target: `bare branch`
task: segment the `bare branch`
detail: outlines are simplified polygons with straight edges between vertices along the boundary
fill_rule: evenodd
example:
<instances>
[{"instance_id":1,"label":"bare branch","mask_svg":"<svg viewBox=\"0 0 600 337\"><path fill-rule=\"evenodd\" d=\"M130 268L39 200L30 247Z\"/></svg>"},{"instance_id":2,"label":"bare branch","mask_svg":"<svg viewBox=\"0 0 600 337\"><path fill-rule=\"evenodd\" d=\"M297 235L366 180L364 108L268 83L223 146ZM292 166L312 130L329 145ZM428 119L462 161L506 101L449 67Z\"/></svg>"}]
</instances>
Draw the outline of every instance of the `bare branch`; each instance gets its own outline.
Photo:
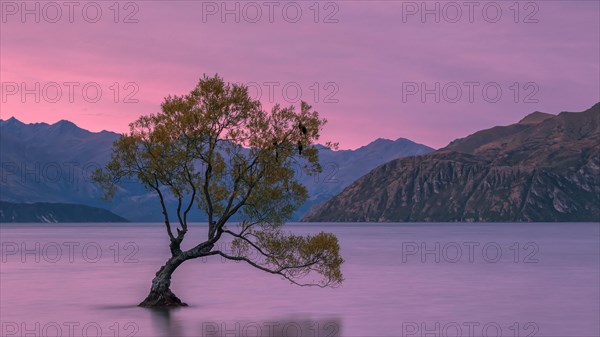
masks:
<instances>
[{"instance_id":1,"label":"bare branch","mask_svg":"<svg viewBox=\"0 0 600 337\"><path fill-rule=\"evenodd\" d=\"M167 232L171 240L174 241L175 239L172 232L168 215L168 212L165 204L163 195L160 189L159 183L157 178L155 176L155 184L150 186L158 193L160 201L160 203L162 208L162 212L164 216L164 221L166 226Z\"/></svg>"},{"instance_id":2,"label":"bare branch","mask_svg":"<svg viewBox=\"0 0 600 337\"><path fill-rule=\"evenodd\" d=\"M189 202L187 207L184 212L184 229L183 227L184 232L187 231L187 216L190 211L195 199L196 195L196 187L191 176L189 169L186 164L186 170L185 168L188 183L190 184L192 190L192 194Z\"/></svg>"},{"instance_id":3,"label":"bare branch","mask_svg":"<svg viewBox=\"0 0 600 337\"><path fill-rule=\"evenodd\" d=\"M220 251L214 251L214 253L219 255L227 259L237 261L243 261L256 268L261 270L272 274L279 275L286 279L292 283L301 286L316 286L322 288L329 286L330 281L324 284L312 283L300 283L296 281L289 276L282 272L289 269L299 269L308 267L315 264L315 262L308 264L297 266L290 266L285 268L281 268L277 270L273 270L258 264L245 257L239 256L231 256Z\"/></svg>"}]
</instances>

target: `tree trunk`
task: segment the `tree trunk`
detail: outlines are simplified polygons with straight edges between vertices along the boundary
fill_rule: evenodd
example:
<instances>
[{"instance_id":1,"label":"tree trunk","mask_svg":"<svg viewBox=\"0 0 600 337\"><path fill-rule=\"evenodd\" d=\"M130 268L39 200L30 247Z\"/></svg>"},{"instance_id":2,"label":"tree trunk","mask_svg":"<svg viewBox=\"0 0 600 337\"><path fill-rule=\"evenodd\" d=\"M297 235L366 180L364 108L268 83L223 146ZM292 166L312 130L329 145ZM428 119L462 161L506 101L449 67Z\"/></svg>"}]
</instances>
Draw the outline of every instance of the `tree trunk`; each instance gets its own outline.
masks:
<instances>
[{"instance_id":1,"label":"tree trunk","mask_svg":"<svg viewBox=\"0 0 600 337\"><path fill-rule=\"evenodd\" d=\"M183 302L170 290L171 280L171 276L177 267L186 260L181 254L170 258L165 265L160 268L152 282L152 284L150 292L144 301L138 305L142 307L170 307L187 306L187 304Z\"/></svg>"}]
</instances>

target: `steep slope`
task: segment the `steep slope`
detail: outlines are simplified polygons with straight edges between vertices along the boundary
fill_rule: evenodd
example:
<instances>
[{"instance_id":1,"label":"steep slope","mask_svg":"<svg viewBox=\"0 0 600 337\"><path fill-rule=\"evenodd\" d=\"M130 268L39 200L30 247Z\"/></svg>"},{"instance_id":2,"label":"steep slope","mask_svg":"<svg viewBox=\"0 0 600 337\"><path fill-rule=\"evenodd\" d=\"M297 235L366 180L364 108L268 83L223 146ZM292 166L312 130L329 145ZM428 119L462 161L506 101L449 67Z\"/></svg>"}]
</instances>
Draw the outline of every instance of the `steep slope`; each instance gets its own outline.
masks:
<instances>
[{"instance_id":1,"label":"steep slope","mask_svg":"<svg viewBox=\"0 0 600 337\"><path fill-rule=\"evenodd\" d=\"M323 146L320 150L319 157L323 172L317 176L310 177L302 175L301 171L297 170L299 178L309 191L309 199L296 213L296 219L300 219L303 214L311 208L327 200L339 193L346 187L371 170L387 162L398 158L429 153L434 150L424 145L415 143L407 139L400 138L394 141L385 139L378 139L363 147L353 150L333 151Z\"/></svg>"},{"instance_id":2,"label":"steep slope","mask_svg":"<svg viewBox=\"0 0 600 337\"><path fill-rule=\"evenodd\" d=\"M564 112L554 117L536 115L518 124L484 130L462 139L453 142L444 148L424 156L398 159L377 168L355 182L338 195L312 210L304 217L303 221L600 221L600 103L590 109L579 113Z\"/></svg>"},{"instance_id":3,"label":"steep slope","mask_svg":"<svg viewBox=\"0 0 600 337\"><path fill-rule=\"evenodd\" d=\"M99 208L75 204L53 203L13 203L0 201L0 223L21 223L28 222L33 223L37 222L48 223L62 223L69 222L73 223L96 222L128 222L127 220L107 210Z\"/></svg>"}]
</instances>

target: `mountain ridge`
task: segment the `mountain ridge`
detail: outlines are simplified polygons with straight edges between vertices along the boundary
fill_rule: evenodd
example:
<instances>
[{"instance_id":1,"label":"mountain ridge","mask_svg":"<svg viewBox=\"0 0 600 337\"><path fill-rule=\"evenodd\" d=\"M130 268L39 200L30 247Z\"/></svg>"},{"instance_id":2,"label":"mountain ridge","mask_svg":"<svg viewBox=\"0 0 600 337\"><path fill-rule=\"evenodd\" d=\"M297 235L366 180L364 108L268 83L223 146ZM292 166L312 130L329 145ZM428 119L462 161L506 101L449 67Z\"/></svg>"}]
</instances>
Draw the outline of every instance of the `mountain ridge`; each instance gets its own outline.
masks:
<instances>
[{"instance_id":1,"label":"mountain ridge","mask_svg":"<svg viewBox=\"0 0 600 337\"><path fill-rule=\"evenodd\" d=\"M378 167L356 181L339 194L322 204L312 209L303 217L302 221L384 221L571 221L600 221L600 128L599 123L600 103L583 112L563 112L551 118L537 118L537 123L515 124L482 130L452 142L446 147L422 156L397 159Z\"/></svg>"},{"instance_id":2,"label":"mountain ridge","mask_svg":"<svg viewBox=\"0 0 600 337\"><path fill-rule=\"evenodd\" d=\"M13 203L4 201L0 201L0 223L55 223L62 222L78 223L101 222L129 222L128 220L113 213L105 209L77 204L55 203L37 202L39 203Z\"/></svg>"},{"instance_id":3,"label":"mountain ridge","mask_svg":"<svg viewBox=\"0 0 600 337\"><path fill-rule=\"evenodd\" d=\"M112 143L122 135L109 131L93 132L77 127L74 123L64 120L52 124L42 123L25 124L13 117L8 120L0 122L0 140L2 178L0 182L0 200L15 202L52 202L75 203L104 208L133 221L161 221L162 217L157 197L135 182L126 183L120 186L112 202L108 203L101 200L102 192L91 180L93 170L104 166L110 158ZM319 145L323 173L315 177L308 177L298 168L298 177L309 190L309 200L295 213L294 220L298 220L305 211L338 193L345 187L373 168L389 160L404 156L431 152L433 149L400 137L397 141L372 142L356 150L345 150L335 151ZM194 221L202 221L206 220L199 211L190 218ZM176 200L168 200L173 206Z\"/></svg>"}]
</instances>

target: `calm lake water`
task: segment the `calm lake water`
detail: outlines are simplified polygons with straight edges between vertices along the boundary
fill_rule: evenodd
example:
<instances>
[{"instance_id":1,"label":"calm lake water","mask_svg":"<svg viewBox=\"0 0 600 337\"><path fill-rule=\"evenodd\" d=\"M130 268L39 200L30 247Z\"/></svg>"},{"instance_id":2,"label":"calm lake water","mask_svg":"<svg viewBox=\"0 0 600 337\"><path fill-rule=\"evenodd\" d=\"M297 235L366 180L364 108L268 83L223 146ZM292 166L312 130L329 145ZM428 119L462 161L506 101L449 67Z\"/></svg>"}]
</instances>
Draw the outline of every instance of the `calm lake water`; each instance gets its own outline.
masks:
<instances>
[{"instance_id":1,"label":"calm lake water","mask_svg":"<svg viewBox=\"0 0 600 337\"><path fill-rule=\"evenodd\" d=\"M167 237L163 227L155 224L97 225L5 224L0 227L2 259L0 267L0 316L2 336L426 336L600 336L600 224L553 224L290 224L286 228L301 233L333 232L338 236L346 263L342 266L346 280L340 288L332 289L299 287L243 264L222 260L218 257L188 261L174 274L172 290L191 307L169 311L144 309L136 306L147 294L153 275L168 257ZM197 224L186 239L188 245L206 236L206 227Z\"/></svg>"}]
</instances>

